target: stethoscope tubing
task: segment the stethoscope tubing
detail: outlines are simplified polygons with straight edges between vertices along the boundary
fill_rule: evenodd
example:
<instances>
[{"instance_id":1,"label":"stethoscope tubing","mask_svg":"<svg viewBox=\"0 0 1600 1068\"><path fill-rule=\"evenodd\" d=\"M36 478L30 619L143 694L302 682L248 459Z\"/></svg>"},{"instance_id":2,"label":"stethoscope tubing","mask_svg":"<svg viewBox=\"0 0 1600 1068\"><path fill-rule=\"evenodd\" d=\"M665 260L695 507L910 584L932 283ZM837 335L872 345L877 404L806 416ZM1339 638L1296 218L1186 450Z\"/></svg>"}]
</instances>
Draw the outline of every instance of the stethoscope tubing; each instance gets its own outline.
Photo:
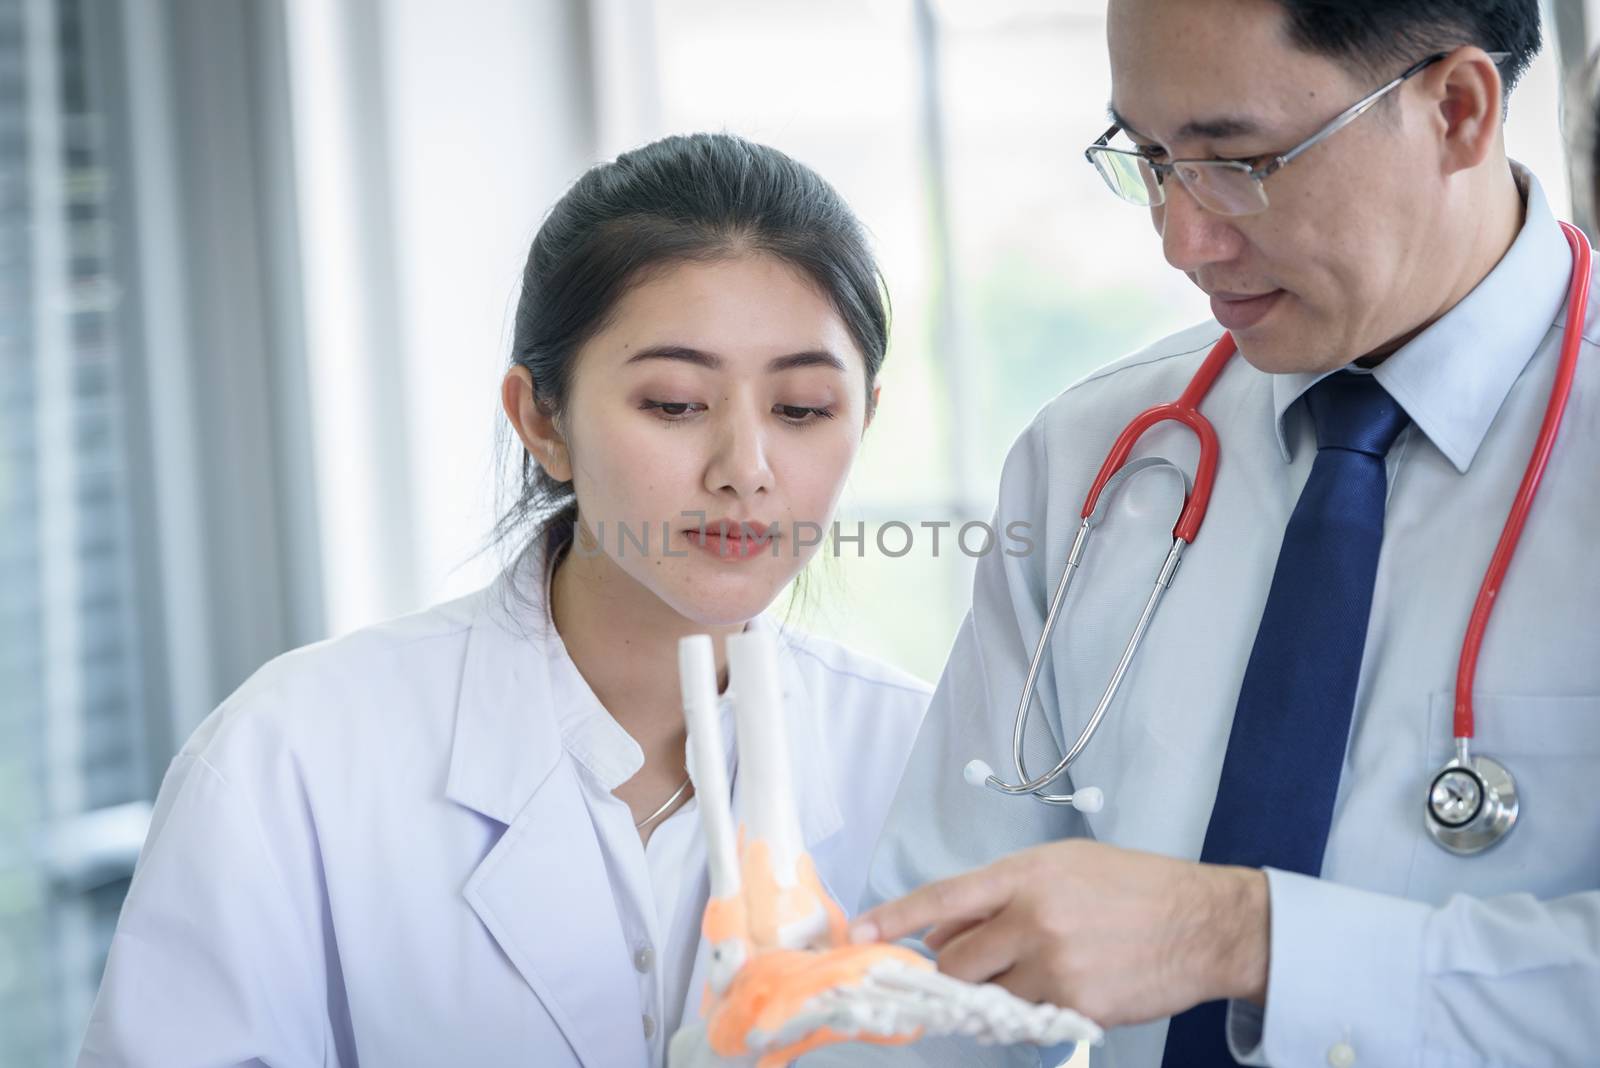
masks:
<instances>
[{"instance_id":1,"label":"stethoscope tubing","mask_svg":"<svg viewBox=\"0 0 1600 1068\"><path fill-rule=\"evenodd\" d=\"M1203 522L1214 486L1220 451L1219 441L1214 427L1198 407L1238 347L1231 333L1225 333L1215 345L1180 397L1176 401L1153 406L1140 413L1125 427L1105 459L1087 496L1081 514L1086 519L1096 511L1102 492L1127 463L1132 451L1144 434L1160 423L1173 421L1187 426L1198 437L1200 452L1193 488L1173 530L1174 537L1192 544Z\"/></svg>"},{"instance_id":2,"label":"stethoscope tubing","mask_svg":"<svg viewBox=\"0 0 1600 1068\"><path fill-rule=\"evenodd\" d=\"M1567 302L1568 320L1566 325L1560 362L1536 443L1472 610L1461 652L1456 680L1453 725L1458 751L1465 755L1465 743L1475 737L1473 694L1477 664L1491 615L1555 444L1573 386L1587 310L1592 270L1592 254L1586 236L1576 227L1564 221L1560 224L1574 256Z\"/></svg>"},{"instance_id":3,"label":"stethoscope tubing","mask_svg":"<svg viewBox=\"0 0 1600 1068\"><path fill-rule=\"evenodd\" d=\"M1083 732L1051 770L1037 777L1029 777L1024 754L1024 742L1038 677L1059 613L1086 551L1094 527L1103 517L1103 508L1098 506L1082 519L1050 604L1040 639L1036 644L1014 719L1012 754L1020 782L1012 785L991 774L985 780L989 786L1006 795L1036 794L1039 800L1049 804L1072 805L1072 795L1041 794L1037 791L1064 773L1092 739L1115 698L1143 640L1161 600L1173 580L1188 542L1176 537L1111 678ZM1105 483L1108 487L1142 470L1161 466L1177 473L1188 497L1188 482L1181 469L1163 459L1148 456L1125 464Z\"/></svg>"},{"instance_id":4,"label":"stethoscope tubing","mask_svg":"<svg viewBox=\"0 0 1600 1068\"><path fill-rule=\"evenodd\" d=\"M1085 499L1081 523L1055 591L1026 676L1014 724L1012 751L1020 783L1009 784L990 772L981 782L1006 795L1034 794L1039 801L1059 805L1074 803L1072 795L1042 794L1041 789L1065 773L1094 737L1137 653L1162 598L1176 572L1185 546L1192 543L1202 525L1214 486L1220 451L1216 429L1198 408L1237 349L1233 335L1224 332L1177 401L1155 405L1139 413L1123 430L1105 459ZM1080 567L1094 526L1101 517L1103 493L1123 478L1150 464L1172 464L1152 458L1128 460L1140 439L1155 426L1170 421L1187 426L1198 438L1200 453L1193 485L1173 529L1174 544L1105 691L1079 737L1051 770L1035 778L1028 775L1023 753L1026 729L1045 652L1074 577ZM1560 362L1537 440L1475 603L1463 643L1457 675L1453 729L1459 762L1470 763L1469 744L1475 729L1472 692L1478 660L1489 619L1554 446L1574 382L1592 274L1592 254L1584 234L1570 223L1560 222L1575 259L1567 299L1568 316Z\"/></svg>"}]
</instances>

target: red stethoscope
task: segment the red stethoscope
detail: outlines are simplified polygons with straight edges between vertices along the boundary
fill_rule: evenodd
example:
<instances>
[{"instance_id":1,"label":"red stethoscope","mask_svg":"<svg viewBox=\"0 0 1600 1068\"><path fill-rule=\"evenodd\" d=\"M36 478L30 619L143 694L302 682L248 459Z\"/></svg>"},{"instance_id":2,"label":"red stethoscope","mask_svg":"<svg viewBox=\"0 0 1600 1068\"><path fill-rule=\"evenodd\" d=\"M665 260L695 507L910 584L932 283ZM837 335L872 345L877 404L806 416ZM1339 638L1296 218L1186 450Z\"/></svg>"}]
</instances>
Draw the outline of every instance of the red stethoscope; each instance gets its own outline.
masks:
<instances>
[{"instance_id":1,"label":"red stethoscope","mask_svg":"<svg viewBox=\"0 0 1600 1068\"><path fill-rule=\"evenodd\" d=\"M1014 724L1012 756L1020 782L1013 784L1001 780L983 760L972 760L964 770L965 781L1011 795L1031 794L1043 802L1095 813L1104 805L1104 793L1096 787L1079 787L1071 794L1049 794L1042 790L1068 770L1094 736L1130 667L1187 546L1193 542L1204 519L1215 480L1219 456L1218 434L1198 408L1237 347L1232 335L1223 334L1177 401L1145 409L1124 429L1102 465L1083 506L1082 520L1055 590L1027 675ZM1186 501L1173 530L1173 544L1108 685L1078 738L1051 770L1035 778L1028 775L1023 754L1023 742L1038 676L1053 629L1094 527L1103 519L1110 490L1134 472L1168 467L1185 480ZM1550 456L1573 385L1587 309L1591 272L1591 251L1583 232L1564 221L1561 226L1573 253L1573 266L1568 295L1568 316L1558 370L1536 443L1476 600L1462 646L1456 681L1454 711L1455 756L1430 779L1424 822L1430 835L1445 849L1463 855L1478 853L1499 841L1513 828L1520 810L1514 779L1502 764L1470 752L1474 734L1473 683L1487 625ZM1180 468L1163 458L1128 459L1140 438L1155 425L1170 421L1186 425L1199 439L1200 453L1192 490Z\"/></svg>"}]
</instances>

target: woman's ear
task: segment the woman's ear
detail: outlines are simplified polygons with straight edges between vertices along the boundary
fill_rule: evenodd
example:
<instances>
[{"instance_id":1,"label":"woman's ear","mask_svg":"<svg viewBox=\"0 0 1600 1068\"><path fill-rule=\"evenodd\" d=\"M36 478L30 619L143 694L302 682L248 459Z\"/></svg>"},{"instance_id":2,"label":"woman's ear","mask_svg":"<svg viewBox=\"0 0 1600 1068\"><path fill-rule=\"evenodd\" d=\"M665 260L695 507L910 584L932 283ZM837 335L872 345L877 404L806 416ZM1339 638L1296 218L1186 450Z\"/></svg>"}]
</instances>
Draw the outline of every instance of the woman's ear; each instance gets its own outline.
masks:
<instances>
[{"instance_id":1,"label":"woman's ear","mask_svg":"<svg viewBox=\"0 0 1600 1068\"><path fill-rule=\"evenodd\" d=\"M559 482L571 481L572 476L570 457L565 440L558 427L555 417L537 398L531 374L526 367L515 365L507 372L502 384L502 403L507 416L527 452L549 476Z\"/></svg>"},{"instance_id":2,"label":"woman's ear","mask_svg":"<svg viewBox=\"0 0 1600 1068\"><path fill-rule=\"evenodd\" d=\"M865 419L863 426L864 433L870 426L877 411L881 393L881 386L875 382L868 392Z\"/></svg>"}]
</instances>

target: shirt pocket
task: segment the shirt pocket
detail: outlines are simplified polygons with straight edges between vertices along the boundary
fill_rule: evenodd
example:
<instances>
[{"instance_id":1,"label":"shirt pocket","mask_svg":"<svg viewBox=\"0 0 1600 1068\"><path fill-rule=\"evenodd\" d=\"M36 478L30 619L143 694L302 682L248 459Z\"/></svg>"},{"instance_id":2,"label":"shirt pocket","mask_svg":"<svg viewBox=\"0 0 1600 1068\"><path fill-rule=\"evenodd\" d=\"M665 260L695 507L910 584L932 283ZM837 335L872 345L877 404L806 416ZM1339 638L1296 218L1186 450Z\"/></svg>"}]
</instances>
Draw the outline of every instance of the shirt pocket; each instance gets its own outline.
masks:
<instances>
[{"instance_id":1,"label":"shirt pocket","mask_svg":"<svg viewBox=\"0 0 1600 1068\"><path fill-rule=\"evenodd\" d=\"M1430 694L1425 767L1418 772L1415 814L1418 842L1408 880L1408 897L1440 904L1456 892L1485 897L1526 891L1543 900L1600 887L1600 696L1481 695L1474 701L1476 734L1471 752L1496 760L1509 771L1516 786L1520 807L1516 824L1504 839L1484 852L1470 856L1452 855L1435 842L1423 826L1424 792L1434 773L1454 755L1453 727L1454 693Z\"/></svg>"}]
</instances>

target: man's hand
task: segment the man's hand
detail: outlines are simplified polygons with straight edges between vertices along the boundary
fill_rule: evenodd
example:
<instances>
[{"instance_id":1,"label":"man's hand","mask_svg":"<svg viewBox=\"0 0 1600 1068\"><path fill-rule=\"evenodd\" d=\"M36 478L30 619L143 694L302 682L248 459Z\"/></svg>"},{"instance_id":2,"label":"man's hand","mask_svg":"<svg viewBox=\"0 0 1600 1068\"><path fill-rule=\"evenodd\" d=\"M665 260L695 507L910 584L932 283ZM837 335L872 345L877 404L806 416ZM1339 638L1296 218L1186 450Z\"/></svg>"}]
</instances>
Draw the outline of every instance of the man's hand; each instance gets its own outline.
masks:
<instances>
[{"instance_id":1,"label":"man's hand","mask_svg":"<svg viewBox=\"0 0 1600 1068\"><path fill-rule=\"evenodd\" d=\"M851 932L856 941L892 941L931 927L924 940L944 973L973 982L992 981L1029 1000L1071 1007L1106 1027L1134 1024L1175 1014L1203 1001L1234 997L1264 1003L1270 938L1267 879L1260 870L1192 863L1081 840L1050 843L1008 856L982 869L931 884L861 915Z\"/></svg>"}]
</instances>

